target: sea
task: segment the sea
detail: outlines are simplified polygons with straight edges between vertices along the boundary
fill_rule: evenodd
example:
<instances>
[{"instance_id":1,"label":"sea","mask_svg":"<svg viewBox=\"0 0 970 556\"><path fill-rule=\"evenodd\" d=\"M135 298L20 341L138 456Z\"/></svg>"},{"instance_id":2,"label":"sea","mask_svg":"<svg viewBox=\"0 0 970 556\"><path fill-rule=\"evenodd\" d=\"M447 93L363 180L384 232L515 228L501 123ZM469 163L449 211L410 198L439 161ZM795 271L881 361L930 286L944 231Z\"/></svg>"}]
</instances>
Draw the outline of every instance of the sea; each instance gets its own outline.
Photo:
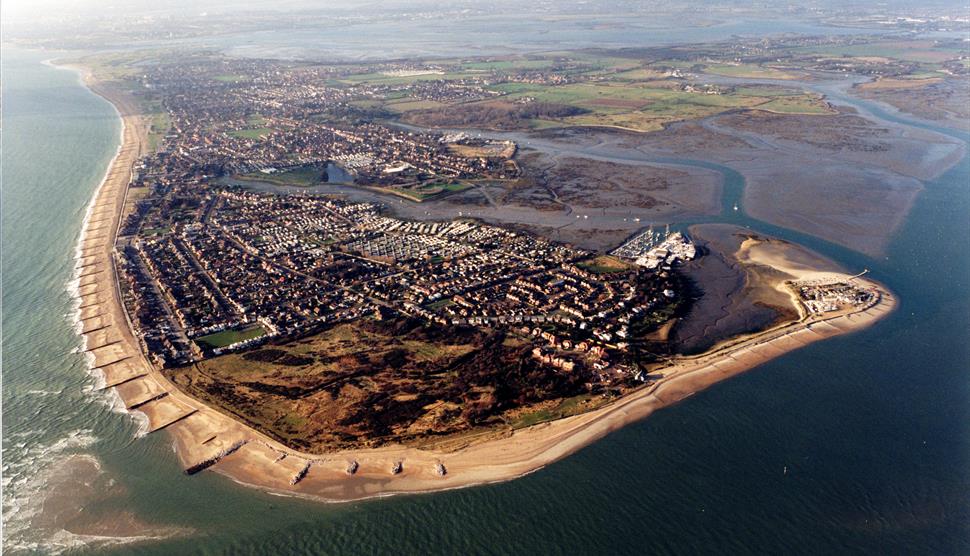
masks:
<instances>
[{"instance_id":1,"label":"sea","mask_svg":"<svg viewBox=\"0 0 970 556\"><path fill-rule=\"evenodd\" d=\"M970 164L967 159L927 185L884 256L873 258L780 228L764 229L759 222L725 211L726 220L798 240L855 271L865 268L899 295L899 309L871 328L808 346L713 387L623 429L557 463L514 481L433 494L398 496L351 503L331 504L261 493L213 472L184 476L165 433L145 434L143 424L123 411L113 393L100 391L78 337L75 254L86 210L119 144L120 122L112 106L83 87L76 73L46 63L59 54L4 47L2 59L2 348L2 423L3 549L9 553L190 554L928 554L970 554ZM78 458L95 467L100 487L92 489L90 477L64 478L63 465ZM881 106L853 100L884 119L907 123L907 118ZM63 529L76 513L88 527ZM119 522L138 535L126 539ZM967 142L967 135L943 129L947 133Z\"/></svg>"}]
</instances>

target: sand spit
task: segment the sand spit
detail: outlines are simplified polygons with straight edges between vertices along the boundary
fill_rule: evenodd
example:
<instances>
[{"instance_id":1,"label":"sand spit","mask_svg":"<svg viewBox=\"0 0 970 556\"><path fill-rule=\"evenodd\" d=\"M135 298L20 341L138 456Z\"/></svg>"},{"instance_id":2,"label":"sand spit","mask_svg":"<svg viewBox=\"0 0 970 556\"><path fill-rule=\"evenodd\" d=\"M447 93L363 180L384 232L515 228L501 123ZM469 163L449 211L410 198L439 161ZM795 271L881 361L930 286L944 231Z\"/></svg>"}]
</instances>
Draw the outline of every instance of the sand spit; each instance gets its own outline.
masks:
<instances>
[{"instance_id":1,"label":"sand spit","mask_svg":"<svg viewBox=\"0 0 970 556\"><path fill-rule=\"evenodd\" d=\"M237 482L276 493L332 501L345 501L396 494L444 490L513 479L541 468L662 407L672 404L702 389L787 352L828 337L866 327L888 314L896 304L890 291L868 281L881 295L868 307L829 317L808 318L747 337L736 338L700 356L678 358L659 371L663 376L653 384L595 411L526 428L449 453L396 446L311 455L292 450L180 391L149 364L133 334L123 307L113 260L113 247L124 209L133 164L146 148L147 123L129 94L107 88L86 76L87 86L116 106L124 119L123 143L91 205L78 250L78 265L82 279L79 290L81 331L93 366L104 375L104 388L115 388L127 408L147 415L149 432L164 430L173 434L177 453L185 469L209 469L225 474ZM770 264L771 257L761 254L757 264ZM353 462L354 473L348 473L349 462Z\"/></svg>"}]
</instances>

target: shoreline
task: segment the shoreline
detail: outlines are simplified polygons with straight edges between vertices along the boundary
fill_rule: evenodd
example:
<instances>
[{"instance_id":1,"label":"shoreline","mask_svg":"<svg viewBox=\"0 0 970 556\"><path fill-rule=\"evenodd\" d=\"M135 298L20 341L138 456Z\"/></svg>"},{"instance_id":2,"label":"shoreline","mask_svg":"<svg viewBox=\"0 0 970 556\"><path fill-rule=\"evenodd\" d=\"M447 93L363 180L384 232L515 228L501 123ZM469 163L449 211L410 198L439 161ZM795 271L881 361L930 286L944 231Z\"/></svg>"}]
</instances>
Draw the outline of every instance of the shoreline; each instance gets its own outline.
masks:
<instances>
[{"instance_id":1,"label":"shoreline","mask_svg":"<svg viewBox=\"0 0 970 556\"><path fill-rule=\"evenodd\" d=\"M90 313L86 319L84 312L86 301L81 291L83 277L92 275L84 272L82 261L89 223L97 206L98 201L125 145L125 130L129 125L123 115L115 104L89 87L85 81L85 75L83 69L49 64L56 68L68 68L77 71L79 83L92 93L107 101L114 111L120 121L119 144L107 167L101 180L85 210L85 214L74 253L75 265L68 289L69 293L74 299L73 303L74 309L73 320L75 332L81 340L79 351L83 356L90 375L96 380L91 387L91 391L107 394L105 402L113 412L129 416L136 425L135 438L144 437L149 431L148 417L139 412L130 411L125 401L115 389L106 387L108 377L101 368L97 366L97 358L91 350L90 333L85 333L85 320L91 320Z\"/></svg>"},{"instance_id":2,"label":"shoreline","mask_svg":"<svg viewBox=\"0 0 970 556\"><path fill-rule=\"evenodd\" d=\"M145 414L148 433L165 430L171 433L183 469L214 470L238 483L273 493L332 502L448 490L511 480L536 471L661 408L672 405L705 388L797 348L839 334L855 331L875 323L894 309L896 301L889 289L867 280L882 295L874 305L837 316L790 323L751 336L732 339L698 356L676 358L676 364L659 370L665 375L654 383L594 411L513 431L499 438L470 444L451 453L397 446L313 454L293 450L181 391L148 362L127 320L114 265L113 250L124 211L132 167L147 146L147 123L128 94L93 80L89 72L81 70L83 84L114 106L122 120L122 141L90 203L76 248L77 318L85 355L93 372L103 374L102 389L114 389L127 411ZM345 471L351 460L360 465L353 476ZM404 462L399 475L390 471L395 462ZM445 474L438 474L437 465L444 465Z\"/></svg>"},{"instance_id":3,"label":"shoreline","mask_svg":"<svg viewBox=\"0 0 970 556\"><path fill-rule=\"evenodd\" d=\"M310 473L297 487L273 481L269 464L280 465L258 448L253 448L249 463L231 456L212 469L239 483L275 494L329 502L343 502L382 497L443 491L509 481L535 472L569 455L627 425L645 418L657 410L675 404L716 383L730 378L786 353L832 336L860 330L873 324L894 310L897 299L886 289L879 285L880 300L865 308L834 316L782 324L767 331L728 340L701 355L680 357L675 365L660 370L670 373L653 385L632 393L598 410L521 429L504 438L471 445L452 453L440 453L401 447L336 452L322 458L289 450L287 460L293 457L319 465L331 464L321 471L327 475L312 481ZM443 477L432 477L425 471L422 482L403 483L400 488L388 488L390 475L384 470L385 480L368 483L342 473L337 464L346 463L352 457L364 467L365 458L387 462L395 459L392 455L407 462L423 455L435 455L434 460L446 464L449 473ZM463 474L461 479L448 480L455 468ZM301 488L306 481L311 488ZM863 280L872 287L874 282Z\"/></svg>"}]
</instances>

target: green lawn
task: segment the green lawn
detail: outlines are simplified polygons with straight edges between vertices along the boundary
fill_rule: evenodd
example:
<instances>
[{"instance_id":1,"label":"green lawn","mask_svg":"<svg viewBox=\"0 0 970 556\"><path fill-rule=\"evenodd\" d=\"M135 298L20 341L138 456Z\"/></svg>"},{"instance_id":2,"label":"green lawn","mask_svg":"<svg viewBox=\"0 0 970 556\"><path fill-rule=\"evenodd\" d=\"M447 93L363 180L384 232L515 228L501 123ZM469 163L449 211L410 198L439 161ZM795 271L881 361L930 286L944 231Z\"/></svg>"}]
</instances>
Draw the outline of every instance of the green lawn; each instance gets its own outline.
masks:
<instances>
[{"instance_id":1,"label":"green lawn","mask_svg":"<svg viewBox=\"0 0 970 556\"><path fill-rule=\"evenodd\" d=\"M228 346L238 342L265 336L266 332L261 325L254 325L238 329L231 329L218 332L201 337L194 340L199 344L211 348L220 348Z\"/></svg>"}]
</instances>

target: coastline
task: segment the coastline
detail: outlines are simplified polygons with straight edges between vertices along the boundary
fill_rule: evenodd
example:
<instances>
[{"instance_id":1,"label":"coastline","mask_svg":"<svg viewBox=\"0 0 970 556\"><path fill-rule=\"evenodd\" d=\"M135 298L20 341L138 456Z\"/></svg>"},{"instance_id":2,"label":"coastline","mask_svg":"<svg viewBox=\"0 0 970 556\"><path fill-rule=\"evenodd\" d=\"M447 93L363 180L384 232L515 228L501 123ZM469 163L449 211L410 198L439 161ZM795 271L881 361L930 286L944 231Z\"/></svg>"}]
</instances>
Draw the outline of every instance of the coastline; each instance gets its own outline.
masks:
<instances>
[{"instance_id":1,"label":"coastline","mask_svg":"<svg viewBox=\"0 0 970 556\"><path fill-rule=\"evenodd\" d=\"M786 324L755 335L734 339L696 357L678 357L675 364L660 370L665 375L655 383L594 411L514 431L503 437L472 444L451 453L396 446L310 455L293 450L180 391L149 363L131 329L121 298L112 253L125 205L133 165L147 146L147 123L131 96L94 81L89 73L82 71L84 85L113 105L122 119L122 142L88 208L77 249L77 285L79 330L90 365L104 376L103 388L114 388L128 410L146 415L148 432L168 430L175 440L176 452L185 469L217 471L240 483L274 493L338 502L399 494L439 491L510 480L535 471L569 455L629 423L643 419L657 409L671 405L707 387L788 352L822 339L867 327L891 312L897 303L891 292L873 282L865 281L880 291L880 299L872 306L836 316ZM352 477L345 471L351 460L360 465ZM392 475L392 465L403 461L403 471ZM441 476L435 468L440 463L448 472Z\"/></svg>"},{"instance_id":2,"label":"coastline","mask_svg":"<svg viewBox=\"0 0 970 556\"><path fill-rule=\"evenodd\" d=\"M112 394L108 403L113 411L131 416L139 425L135 436L140 437L148 432L147 418L141 413L131 412L116 391L105 387L108 378L98 365L96 357L90 348L93 343L89 340L91 328L86 327L85 321L93 318L90 312L85 313L84 309L98 306L87 304L101 300L96 296L87 296L95 300L86 299L82 292L82 287L92 285L91 281L84 283L84 277L101 275L104 264L96 264L92 267L83 262L89 226L101 198L101 194L117 166L123 149L130 141L126 142L126 130L135 124L129 120L135 115L124 115L118 105L125 106L119 99L117 103L109 98L111 93L107 90L97 91L90 81L90 75L86 68L68 65L58 65L53 58L41 62L53 68L68 69L77 73L79 84L107 102L119 120L118 145L108 164L104 174L85 210L80 233L74 250L75 266L68 289L69 293L74 299L74 319L75 331L81 339L80 351L84 357L90 372L96 381L92 388L95 392L107 390ZM120 226L112 225L115 232ZM128 165L134 164L135 156ZM93 267L97 272L89 271Z\"/></svg>"}]
</instances>

